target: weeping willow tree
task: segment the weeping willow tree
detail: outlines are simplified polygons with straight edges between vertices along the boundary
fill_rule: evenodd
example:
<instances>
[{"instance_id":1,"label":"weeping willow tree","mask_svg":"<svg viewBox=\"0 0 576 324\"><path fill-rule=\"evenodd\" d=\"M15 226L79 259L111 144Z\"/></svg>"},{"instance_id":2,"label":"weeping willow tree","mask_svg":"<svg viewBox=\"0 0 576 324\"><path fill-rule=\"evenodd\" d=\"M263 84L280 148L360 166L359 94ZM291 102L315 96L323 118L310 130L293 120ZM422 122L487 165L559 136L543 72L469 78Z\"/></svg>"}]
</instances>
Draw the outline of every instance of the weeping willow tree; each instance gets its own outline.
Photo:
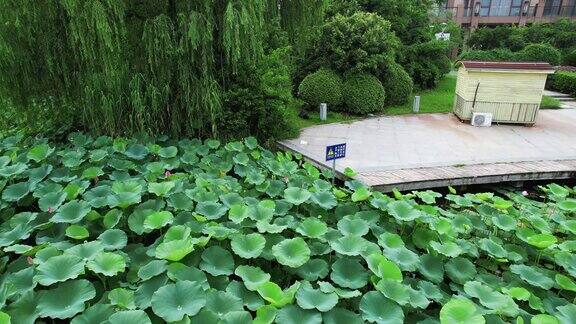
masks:
<instances>
[{"instance_id":1,"label":"weeping willow tree","mask_svg":"<svg viewBox=\"0 0 576 324\"><path fill-rule=\"evenodd\" d=\"M126 1L110 0L3 0L0 4L0 66L0 91L30 118L38 118L39 101L47 113L45 118L58 118L72 121L89 131L114 135L140 133L217 137L223 113L223 94L233 86L238 75L255 69L263 56L267 16L283 6L270 6L269 0L203 0L187 1L165 0Z\"/></svg>"}]
</instances>

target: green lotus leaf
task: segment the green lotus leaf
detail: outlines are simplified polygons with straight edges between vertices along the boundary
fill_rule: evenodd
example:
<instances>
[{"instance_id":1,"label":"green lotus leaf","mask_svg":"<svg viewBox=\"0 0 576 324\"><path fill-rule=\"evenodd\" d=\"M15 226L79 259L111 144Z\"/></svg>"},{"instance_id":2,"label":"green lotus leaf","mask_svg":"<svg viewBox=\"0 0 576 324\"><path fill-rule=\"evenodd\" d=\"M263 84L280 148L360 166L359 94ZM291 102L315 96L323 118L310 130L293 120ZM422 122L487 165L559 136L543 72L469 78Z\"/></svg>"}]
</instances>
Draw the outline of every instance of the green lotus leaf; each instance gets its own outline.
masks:
<instances>
[{"instance_id":1,"label":"green lotus leaf","mask_svg":"<svg viewBox=\"0 0 576 324\"><path fill-rule=\"evenodd\" d=\"M544 289L548 290L554 286L554 280L551 279L546 272L541 269L535 267L523 265L519 265L515 264L510 266L510 271L518 275L522 279L528 283L534 286Z\"/></svg>"},{"instance_id":2,"label":"green lotus leaf","mask_svg":"<svg viewBox=\"0 0 576 324\"><path fill-rule=\"evenodd\" d=\"M6 312L10 316L13 323L28 323L32 324L36 323L36 319L39 317L39 313L37 305L38 303L38 294L36 294L32 291L22 294L22 296L16 300L7 307L3 308Z\"/></svg>"},{"instance_id":3,"label":"green lotus leaf","mask_svg":"<svg viewBox=\"0 0 576 324\"><path fill-rule=\"evenodd\" d=\"M359 187L361 188L356 189L352 195L352 201L355 202L366 201L372 194L372 193L369 189L364 187Z\"/></svg>"},{"instance_id":4,"label":"green lotus leaf","mask_svg":"<svg viewBox=\"0 0 576 324\"><path fill-rule=\"evenodd\" d=\"M575 323L576 321L576 305L572 304L566 304L568 305L560 306L556 308L558 312L559 313L555 314L558 319L562 324L567 323Z\"/></svg>"},{"instance_id":5,"label":"green lotus leaf","mask_svg":"<svg viewBox=\"0 0 576 324\"><path fill-rule=\"evenodd\" d=\"M119 222L123 215L122 211L117 209L111 209L104 215L103 220L103 224L106 229L110 229L116 226Z\"/></svg>"},{"instance_id":6,"label":"green lotus leaf","mask_svg":"<svg viewBox=\"0 0 576 324\"><path fill-rule=\"evenodd\" d=\"M31 187L35 187L35 185L42 182L53 170L53 166L48 164L44 164L39 167L35 168L29 170L28 174L29 180Z\"/></svg>"},{"instance_id":7,"label":"green lotus leaf","mask_svg":"<svg viewBox=\"0 0 576 324\"><path fill-rule=\"evenodd\" d=\"M237 164L247 166L250 160L248 155L246 153L242 152L237 154L233 157L233 161Z\"/></svg>"},{"instance_id":8,"label":"green lotus leaf","mask_svg":"<svg viewBox=\"0 0 576 324\"><path fill-rule=\"evenodd\" d=\"M17 202L19 201L30 193L30 184L27 182L21 182L6 187L2 193L2 199L8 202Z\"/></svg>"},{"instance_id":9,"label":"green lotus leaf","mask_svg":"<svg viewBox=\"0 0 576 324\"><path fill-rule=\"evenodd\" d=\"M166 242L161 243L156 247L155 254L156 258L169 260L172 261L180 261L189 254L194 251L194 244L191 239L188 238L180 240L174 240Z\"/></svg>"},{"instance_id":10,"label":"green lotus leaf","mask_svg":"<svg viewBox=\"0 0 576 324\"><path fill-rule=\"evenodd\" d=\"M478 281L468 281L464 286L464 290L470 297L474 297L479 299L480 303L487 308L497 310L509 312L513 311L518 312L518 307L514 303L509 296L500 293ZM508 314L514 316L518 314Z\"/></svg>"},{"instance_id":11,"label":"green lotus leaf","mask_svg":"<svg viewBox=\"0 0 576 324\"><path fill-rule=\"evenodd\" d=\"M256 317L253 322L253 324L272 324L274 321L277 315L277 309L273 306L269 305L266 305L259 307L256 312Z\"/></svg>"},{"instance_id":12,"label":"green lotus leaf","mask_svg":"<svg viewBox=\"0 0 576 324\"><path fill-rule=\"evenodd\" d=\"M151 301L152 309L156 315L168 322L181 321L186 315L191 316L196 315L206 304L206 294L202 288L198 283L187 281L180 281L174 284L169 284L158 289L153 295Z\"/></svg>"},{"instance_id":13,"label":"green lotus leaf","mask_svg":"<svg viewBox=\"0 0 576 324\"><path fill-rule=\"evenodd\" d=\"M231 312L241 311L244 310L242 300L235 296L227 292L221 291L210 291L206 296L206 300L205 309L209 310L215 313L218 317L222 317L226 315Z\"/></svg>"},{"instance_id":14,"label":"green lotus leaf","mask_svg":"<svg viewBox=\"0 0 576 324\"><path fill-rule=\"evenodd\" d=\"M46 159L49 156L53 153L55 149L50 147L48 144L42 144L32 147L27 154L27 158L36 161L34 162L39 162Z\"/></svg>"},{"instance_id":15,"label":"green lotus leaf","mask_svg":"<svg viewBox=\"0 0 576 324\"><path fill-rule=\"evenodd\" d=\"M482 315L478 310L476 305L471 301L467 299L463 298L453 298L444 305L440 311L440 320L442 324L482 324L487 323Z\"/></svg>"},{"instance_id":16,"label":"green lotus leaf","mask_svg":"<svg viewBox=\"0 0 576 324\"><path fill-rule=\"evenodd\" d=\"M272 306L277 307L282 307L293 302L296 293L300 286L300 282L297 282L284 291L278 285L273 282L268 281L258 286L257 291L263 299L269 302Z\"/></svg>"},{"instance_id":17,"label":"green lotus leaf","mask_svg":"<svg viewBox=\"0 0 576 324\"><path fill-rule=\"evenodd\" d=\"M367 283L368 279L368 274L365 269L360 263L357 259L349 258L340 258L332 264L332 272L330 276L333 282L344 288L357 289L364 287Z\"/></svg>"},{"instance_id":18,"label":"green lotus leaf","mask_svg":"<svg viewBox=\"0 0 576 324\"><path fill-rule=\"evenodd\" d=\"M206 272L214 276L225 275L231 275L234 271L234 261L232 256L229 251L224 249L219 246L213 246L204 250L201 256L202 260L200 264L200 268Z\"/></svg>"},{"instance_id":19,"label":"green lotus leaf","mask_svg":"<svg viewBox=\"0 0 576 324\"><path fill-rule=\"evenodd\" d=\"M89 181L85 181L75 180L71 182L62 190L67 194L67 199L70 200L76 199L79 195L83 193L89 187L90 183Z\"/></svg>"},{"instance_id":20,"label":"green lotus leaf","mask_svg":"<svg viewBox=\"0 0 576 324\"><path fill-rule=\"evenodd\" d=\"M338 302L338 295L335 293L325 293L318 289L314 289L309 282L304 282L300 287L296 295L297 304L303 309L316 309L321 312L326 312L334 308Z\"/></svg>"},{"instance_id":21,"label":"green lotus leaf","mask_svg":"<svg viewBox=\"0 0 576 324\"><path fill-rule=\"evenodd\" d=\"M168 200L168 205L176 210L189 211L193 210L194 204L193 200L192 200L187 196L183 193L177 193L170 195L170 196Z\"/></svg>"},{"instance_id":22,"label":"green lotus leaf","mask_svg":"<svg viewBox=\"0 0 576 324\"><path fill-rule=\"evenodd\" d=\"M368 245L368 241L361 237L352 235L347 235L333 241L330 241L330 245L333 250L340 254L350 256L356 256L360 255L367 249Z\"/></svg>"},{"instance_id":23,"label":"green lotus leaf","mask_svg":"<svg viewBox=\"0 0 576 324\"><path fill-rule=\"evenodd\" d=\"M337 226L339 231L344 235L352 235L361 236L366 235L369 231L369 224L364 220L359 218L351 217L345 217L339 221L338 220Z\"/></svg>"},{"instance_id":24,"label":"green lotus leaf","mask_svg":"<svg viewBox=\"0 0 576 324\"><path fill-rule=\"evenodd\" d=\"M2 176L6 178L10 178L12 177L20 174L27 170L28 167L29 166L23 163L17 163L7 166L1 167L0 170L0 176Z\"/></svg>"},{"instance_id":25,"label":"green lotus leaf","mask_svg":"<svg viewBox=\"0 0 576 324\"><path fill-rule=\"evenodd\" d=\"M224 205L225 205L230 208L232 206L237 205L241 205L244 203L244 199L242 196L235 192L226 194L220 196L220 199Z\"/></svg>"},{"instance_id":26,"label":"green lotus leaf","mask_svg":"<svg viewBox=\"0 0 576 324\"><path fill-rule=\"evenodd\" d=\"M328 210L332 209L338 205L337 199L336 198L333 193L332 193L328 191L320 191L322 192L317 192L312 194L311 199L312 201L324 209Z\"/></svg>"},{"instance_id":27,"label":"green lotus leaf","mask_svg":"<svg viewBox=\"0 0 576 324\"><path fill-rule=\"evenodd\" d=\"M325 293L336 293L340 298L344 299L348 299L358 297L362 295L361 291L355 290L348 290L339 288L332 285L331 283L322 281L317 282L321 291Z\"/></svg>"},{"instance_id":28,"label":"green lotus leaf","mask_svg":"<svg viewBox=\"0 0 576 324\"><path fill-rule=\"evenodd\" d=\"M242 265L237 267L234 273L241 278L244 284L248 290L255 291L257 290L259 286L269 281L271 276L260 269L261 268L250 266L246 266Z\"/></svg>"},{"instance_id":29,"label":"green lotus leaf","mask_svg":"<svg viewBox=\"0 0 576 324\"><path fill-rule=\"evenodd\" d=\"M55 223L77 223L81 221L91 210L91 206L87 202L74 200L67 203L63 205L59 208L57 212L50 220Z\"/></svg>"},{"instance_id":30,"label":"green lotus leaf","mask_svg":"<svg viewBox=\"0 0 576 324\"><path fill-rule=\"evenodd\" d=\"M270 222L273 217L275 212L276 204L273 200L262 200L255 205L251 206L250 205L248 217L253 220L260 222Z\"/></svg>"},{"instance_id":31,"label":"green lotus leaf","mask_svg":"<svg viewBox=\"0 0 576 324\"><path fill-rule=\"evenodd\" d=\"M83 226L81 226L73 224L73 225L68 226L66 229L66 236L67 236L74 239L81 240L86 238L89 237L89 233L87 229Z\"/></svg>"},{"instance_id":32,"label":"green lotus leaf","mask_svg":"<svg viewBox=\"0 0 576 324\"><path fill-rule=\"evenodd\" d=\"M399 267L393 262L389 260L383 255L378 253L374 253L366 257L366 260L369 268L374 274L380 278L385 279L390 279L399 281L403 281L403 276L401 271Z\"/></svg>"},{"instance_id":33,"label":"green lotus leaf","mask_svg":"<svg viewBox=\"0 0 576 324\"><path fill-rule=\"evenodd\" d=\"M369 322L372 322L380 324L389 324L404 323L404 313L401 307L392 301L388 299L381 293L377 291L370 291L363 296L360 302L360 306L359 306L363 319Z\"/></svg>"},{"instance_id":34,"label":"green lotus leaf","mask_svg":"<svg viewBox=\"0 0 576 324\"><path fill-rule=\"evenodd\" d=\"M289 305L279 310L276 319L276 323L291 324L318 324L322 323L322 317L320 313L309 310L304 310L294 305Z\"/></svg>"},{"instance_id":35,"label":"green lotus leaf","mask_svg":"<svg viewBox=\"0 0 576 324\"><path fill-rule=\"evenodd\" d=\"M178 151L177 147L171 146L167 147L165 147L161 148L158 152L158 155L163 158L173 158L177 156L178 152Z\"/></svg>"},{"instance_id":36,"label":"green lotus leaf","mask_svg":"<svg viewBox=\"0 0 576 324\"><path fill-rule=\"evenodd\" d=\"M90 307L89 307L83 312L72 319L71 324L81 324L104 323L104 322L108 323L107 321L114 312L114 310L111 305L105 304L96 304Z\"/></svg>"},{"instance_id":37,"label":"green lotus leaf","mask_svg":"<svg viewBox=\"0 0 576 324\"><path fill-rule=\"evenodd\" d=\"M415 192L413 193L419 198L425 203L429 205L431 205L436 204L436 198L438 198L442 197L442 195L436 192L429 190L425 191Z\"/></svg>"},{"instance_id":38,"label":"green lotus leaf","mask_svg":"<svg viewBox=\"0 0 576 324\"><path fill-rule=\"evenodd\" d=\"M499 228L505 231L510 231L516 229L517 224L516 220L512 217L508 215L504 214L500 214L491 218L494 224L495 225Z\"/></svg>"},{"instance_id":39,"label":"green lotus leaf","mask_svg":"<svg viewBox=\"0 0 576 324\"><path fill-rule=\"evenodd\" d=\"M123 153L128 157L135 160L142 160L148 155L149 151L147 147L143 145L139 144L134 144L127 148Z\"/></svg>"},{"instance_id":40,"label":"green lotus leaf","mask_svg":"<svg viewBox=\"0 0 576 324\"><path fill-rule=\"evenodd\" d=\"M530 236L527 240L529 244L530 244L540 249L545 249L557 243L557 239L554 235L543 233L545 234L538 234Z\"/></svg>"},{"instance_id":41,"label":"green lotus leaf","mask_svg":"<svg viewBox=\"0 0 576 324\"><path fill-rule=\"evenodd\" d=\"M251 311L255 311L261 307L266 303L256 292L248 290L245 285L240 282L236 281L231 281L226 288L226 292L231 294L238 298L242 301L243 305Z\"/></svg>"},{"instance_id":42,"label":"green lotus leaf","mask_svg":"<svg viewBox=\"0 0 576 324\"><path fill-rule=\"evenodd\" d=\"M296 187L290 187L284 190L284 198L290 203L291 203L295 205L300 205L305 202L309 200L312 195L308 190Z\"/></svg>"},{"instance_id":43,"label":"green lotus leaf","mask_svg":"<svg viewBox=\"0 0 576 324\"><path fill-rule=\"evenodd\" d=\"M418 266L418 271L427 279L435 283L441 283L444 279L444 264L441 258L428 254L420 256L420 262Z\"/></svg>"},{"instance_id":44,"label":"green lotus leaf","mask_svg":"<svg viewBox=\"0 0 576 324\"><path fill-rule=\"evenodd\" d=\"M72 255L58 255L50 258L37 267L37 274L33 279L40 284L46 286L76 278L82 274L84 274L84 261L79 257Z\"/></svg>"},{"instance_id":45,"label":"green lotus leaf","mask_svg":"<svg viewBox=\"0 0 576 324\"><path fill-rule=\"evenodd\" d=\"M248 235L239 234L232 237L231 242L231 247L234 253L245 259L258 258L260 255L264 249L266 242L266 240L263 235L257 233L247 234Z\"/></svg>"},{"instance_id":46,"label":"green lotus leaf","mask_svg":"<svg viewBox=\"0 0 576 324\"><path fill-rule=\"evenodd\" d=\"M230 206L228 213L228 218L233 222L236 224L239 224L247 218L248 218L249 214L249 207L243 204L237 204Z\"/></svg>"},{"instance_id":47,"label":"green lotus leaf","mask_svg":"<svg viewBox=\"0 0 576 324\"><path fill-rule=\"evenodd\" d=\"M36 288L37 284L34 279L35 268L29 267L12 273L5 276L6 279L4 283L5 285L5 289L10 286L10 289L6 289L21 295ZM6 293L6 290L5 291L2 293Z\"/></svg>"},{"instance_id":48,"label":"green lotus leaf","mask_svg":"<svg viewBox=\"0 0 576 324\"><path fill-rule=\"evenodd\" d=\"M225 205L215 202L206 201L204 202L199 202L196 207L196 213L200 214L210 220L216 220L220 218L225 215L228 209Z\"/></svg>"},{"instance_id":49,"label":"green lotus leaf","mask_svg":"<svg viewBox=\"0 0 576 324\"><path fill-rule=\"evenodd\" d=\"M459 257L449 260L445 265L445 269L447 274L450 279L457 283L461 284L465 284L469 280L473 279L477 275L477 270L474 264L470 260L463 258Z\"/></svg>"},{"instance_id":50,"label":"green lotus leaf","mask_svg":"<svg viewBox=\"0 0 576 324\"><path fill-rule=\"evenodd\" d=\"M56 288L43 291L40 294L38 302L38 311L41 317L48 317L56 319L65 319L70 318L81 312L85 309L85 302L91 300L97 295L94 286L88 281L83 279L81 280L75 280L67 281L58 285Z\"/></svg>"},{"instance_id":51,"label":"green lotus leaf","mask_svg":"<svg viewBox=\"0 0 576 324\"><path fill-rule=\"evenodd\" d=\"M104 247L100 241L90 241L85 243L76 245L71 247L72 248L67 249L65 254L76 256L84 260L89 260L96 256L99 252L103 251Z\"/></svg>"},{"instance_id":52,"label":"green lotus leaf","mask_svg":"<svg viewBox=\"0 0 576 324\"><path fill-rule=\"evenodd\" d=\"M131 180L127 181L117 181L113 182L112 187L112 191L117 194L128 193L141 194L143 189L142 185L138 181L134 180Z\"/></svg>"},{"instance_id":53,"label":"green lotus leaf","mask_svg":"<svg viewBox=\"0 0 576 324\"><path fill-rule=\"evenodd\" d=\"M539 314L534 316L530 319L530 323L533 324L560 324L560 323L556 317L546 314Z\"/></svg>"},{"instance_id":54,"label":"green lotus leaf","mask_svg":"<svg viewBox=\"0 0 576 324\"><path fill-rule=\"evenodd\" d=\"M119 307L123 309L134 309L136 308L134 300L134 292L130 290L122 288L115 288L108 293L108 299L110 300L110 304Z\"/></svg>"},{"instance_id":55,"label":"green lotus leaf","mask_svg":"<svg viewBox=\"0 0 576 324\"><path fill-rule=\"evenodd\" d=\"M300 234L312 238L321 238L326 233L328 228L326 224L322 221L316 218L310 217L300 222L295 230Z\"/></svg>"},{"instance_id":56,"label":"green lotus leaf","mask_svg":"<svg viewBox=\"0 0 576 324\"><path fill-rule=\"evenodd\" d=\"M145 312L141 310L129 310L127 311L122 311L116 312L110 316L106 324L152 324L151 320Z\"/></svg>"},{"instance_id":57,"label":"green lotus leaf","mask_svg":"<svg viewBox=\"0 0 576 324\"><path fill-rule=\"evenodd\" d=\"M102 274L105 276L114 276L121 272L123 272L126 266L126 263L124 257L118 254L109 252L101 252L92 259L87 264L88 269L96 273Z\"/></svg>"},{"instance_id":58,"label":"green lotus leaf","mask_svg":"<svg viewBox=\"0 0 576 324\"><path fill-rule=\"evenodd\" d=\"M398 221L407 222L412 221L421 217L421 213L417 210L412 207L408 202L404 201L394 201L387 204L386 209L390 215L394 217Z\"/></svg>"},{"instance_id":59,"label":"green lotus leaf","mask_svg":"<svg viewBox=\"0 0 576 324\"><path fill-rule=\"evenodd\" d=\"M334 308L323 315L323 323L328 324L361 324L365 323L360 315L356 314L351 311L341 308Z\"/></svg>"},{"instance_id":60,"label":"green lotus leaf","mask_svg":"<svg viewBox=\"0 0 576 324\"><path fill-rule=\"evenodd\" d=\"M173 262L175 263L170 263L167 267L167 274L170 279L174 281L190 281L199 283L203 288L204 290L208 290L211 287L208 283L206 274L198 268L187 266L181 263Z\"/></svg>"},{"instance_id":61,"label":"green lotus leaf","mask_svg":"<svg viewBox=\"0 0 576 324\"><path fill-rule=\"evenodd\" d=\"M329 272L329 268L328 264L325 260L321 259L311 259L296 270L296 273L302 278L309 281L315 281L319 279L325 278Z\"/></svg>"},{"instance_id":62,"label":"green lotus leaf","mask_svg":"<svg viewBox=\"0 0 576 324\"><path fill-rule=\"evenodd\" d=\"M221 324L251 324L253 323L251 313L246 311L241 310L243 311L232 311L221 317L218 323Z\"/></svg>"},{"instance_id":63,"label":"green lotus leaf","mask_svg":"<svg viewBox=\"0 0 576 324\"><path fill-rule=\"evenodd\" d=\"M433 241L428 244L434 249L434 250L441 254L442 254L451 258L455 258L464 253L464 252L460 245L457 244L453 242L449 242L441 243L434 241Z\"/></svg>"},{"instance_id":64,"label":"green lotus leaf","mask_svg":"<svg viewBox=\"0 0 576 324\"><path fill-rule=\"evenodd\" d=\"M576 283L569 277L565 276L561 274L556 274L555 276L555 280L558 285L564 290L567 290L576 292Z\"/></svg>"},{"instance_id":65,"label":"green lotus leaf","mask_svg":"<svg viewBox=\"0 0 576 324\"><path fill-rule=\"evenodd\" d=\"M494 197L493 200L493 206L497 209L502 210L506 210L511 207L513 206L513 202L508 200L506 200L500 197Z\"/></svg>"},{"instance_id":66,"label":"green lotus leaf","mask_svg":"<svg viewBox=\"0 0 576 324\"><path fill-rule=\"evenodd\" d=\"M560 209L565 211L572 212L576 211L576 199L568 199L558 203L557 205Z\"/></svg>"},{"instance_id":67,"label":"green lotus leaf","mask_svg":"<svg viewBox=\"0 0 576 324\"><path fill-rule=\"evenodd\" d=\"M416 270L420 262L418 255L410 250L404 247L401 248L386 250L385 253L388 258L396 264L404 271L408 271L412 272Z\"/></svg>"},{"instance_id":68,"label":"green lotus leaf","mask_svg":"<svg viewBox=\"0 0 576 324\"><path fill-rule=\"evenodd\" d=\"M103 243L102 244L105 250L111 251L114 250L119 250L123 249L126 245L128 240L127 236L125 232L119 229L108 229L98 236L98 240Z\"/></svg>"},{"instance_id":69,"label":"green lotus leaf","mask_svg":"<svg viewBox=\"0 0 576 324\"><path fill-rule=\"evenodd\" d=\"M64 202L67 196L66 193L62 192L50 192L40 198L38 202L40 210L44 211L45 212L54 211L58 209Z\"/></svg>"},{"instance_id":70,"label":"green lotus leaf","mask_svg":"<svg viewBox=\"0 0 576 324\"><path fill-rule=\"evenodd\" d=\"M154 260L149 262L145 265L140 268L137 273L138 277L144 281L148 280L165 272L167 263L165 260Z\"/></svg>"},{"instance_id":71,"label":"green lotus leaf","mask_svg":"<svg viewBox=\"0 0 576 324\"><path fill-rule=\"evenodd\" d=\"M570 192L569 189L554 183L547 185L547 187L551 193L555 196L562 198L564 198L568 196Z\"/></svg>"},{"instance_id":72,"label":"green lotus leaf","mask_svg":"<svg viewBox=\"0 0 576 324\"><path fill-rule=\"evenodd\" d=\"M480 240L479 239L478 247L483 250L487 252L494 257L499 258L506 258L508 254L506 250L498 243L491 239L488 239L484 238Z\"/></svg>"},{"instance_id":73,"label":"green lotus leaf","mask_svg":"<svg viewBox=\"0 0 576 324\"><path fill-rule=\"evenodd\" d=\"M297 268L305 264L309 260L311 252L307 244L302 238L298 237L299 238L287 239L277 244L272 247L272 254L280 264L293 268Z\"/></svg>"},{"instance_id":74,"label":"green lotus leaf","mask_svg":"<svg viewBox=\"0 0 576 324\"><path fill-rule=\"evenodd\" d=\"M386 279L382 279L375 285L376 289L382 293L386 297L392 300L401 305L405 305L409 303L410 297L410 293L408 287L396 280Z\"/></svg>"},{"instance_id":75,"label":"green lotus leaf","mask_svg":"<svg viewBox=\"0 0 576 324\"><path fill-rule=\"evenodd\" d=\"M173 222L174 217L172 213L168 211L159 211L151 214L146 217L143 224L144 228L150 230L160 229Z\"/></svg>"},{"instance_id":76,"label":"green lotus leaf","mask_svg":"<svg viewBox=\"0 0 576 324\"><path fill-rule=\"evenodd\" d=\"M148 192L152 193L159 197L163 197L167 196L170 191L176 186L175 182L171 181L166 181L168 182L154 183L149 183L148 186Z\"/></svg>"},{"instance_id":77,"label":"green lotus leaf","mask_svg":"<svg viewBox=\"0 0 576 324\"><path fill-rule=\"evenodd\" d=\"M93 179L103 175L104 173L101 167L91 167L84 170L81 177L85 179Z\"/></svg>"}]
</instances>

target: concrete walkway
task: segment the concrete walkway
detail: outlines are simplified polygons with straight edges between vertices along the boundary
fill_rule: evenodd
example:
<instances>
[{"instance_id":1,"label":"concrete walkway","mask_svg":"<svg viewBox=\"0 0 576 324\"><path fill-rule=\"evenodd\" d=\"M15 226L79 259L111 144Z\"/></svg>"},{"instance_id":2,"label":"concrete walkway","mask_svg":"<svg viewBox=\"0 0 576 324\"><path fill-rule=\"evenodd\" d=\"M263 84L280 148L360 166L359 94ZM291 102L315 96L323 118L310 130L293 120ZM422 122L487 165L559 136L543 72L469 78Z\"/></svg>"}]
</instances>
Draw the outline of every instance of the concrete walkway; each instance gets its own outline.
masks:
<instances>
[{"instance_id":1,"label":"concrete walkway","mask_svg":"<svg viewBox=\"0 0 576 324\"><path fill-rule=\"evenodd\" d=\"M350 167L359 173L359 179L371 175L370 185L378 186L378 180L373 175L387 176L384 171L405 170L427 168L457 167L522 162L576 160L576 109L567 109L563 110L541 110L537 122L533 127L506 125L497 125L487 128L477 128L461 122L451 114L427 114L374 118L347 124L330 124L308 128L303 131L299 138L282 142L285 148L302 153L305 157L327 166L324 161L325 147L332 144L347 143L347 158L338 161L337 168L340 172L346 167Z\"/></svg>"},{"instance_id":2,"label":"concrete walkway","mask_svg":"<svg viewBox=\"0 0 576 324\"><path fill-rule=\"evenodd\" d=\"M551 97L560 101L560 107L564 109L576 109L576 99L573 98L569 95L558 92L547 90L545 90L544 93L545 96Z\"/></svg>"}]
</instances>

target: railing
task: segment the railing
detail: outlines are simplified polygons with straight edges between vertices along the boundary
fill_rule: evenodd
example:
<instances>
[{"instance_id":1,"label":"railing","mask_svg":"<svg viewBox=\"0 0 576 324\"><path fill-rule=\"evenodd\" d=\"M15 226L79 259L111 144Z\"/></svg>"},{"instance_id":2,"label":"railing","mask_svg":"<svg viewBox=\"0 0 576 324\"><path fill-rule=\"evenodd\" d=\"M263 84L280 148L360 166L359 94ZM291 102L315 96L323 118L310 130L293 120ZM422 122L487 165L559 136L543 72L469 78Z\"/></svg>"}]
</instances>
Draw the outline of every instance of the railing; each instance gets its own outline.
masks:
<instances>
[{"instance_id":1,"label":"railing","mask_svg":"<svg viewBox=\"0 0 576 324\"><path fill-rule=\"evenodd\" d=\"M552 18L561 17L576 18L576 5L564 6L550 6L544 7L542 12L541 5L530 6L524 15L522 7L506 5L506 6L482 7L476 16L472 7L443 7L434 9L432 15L441 19L454 19L458 17L468 17L477 16L481 18L492 17L517 17L524 16L530 18Z\"/></svg>"}]
</instances>

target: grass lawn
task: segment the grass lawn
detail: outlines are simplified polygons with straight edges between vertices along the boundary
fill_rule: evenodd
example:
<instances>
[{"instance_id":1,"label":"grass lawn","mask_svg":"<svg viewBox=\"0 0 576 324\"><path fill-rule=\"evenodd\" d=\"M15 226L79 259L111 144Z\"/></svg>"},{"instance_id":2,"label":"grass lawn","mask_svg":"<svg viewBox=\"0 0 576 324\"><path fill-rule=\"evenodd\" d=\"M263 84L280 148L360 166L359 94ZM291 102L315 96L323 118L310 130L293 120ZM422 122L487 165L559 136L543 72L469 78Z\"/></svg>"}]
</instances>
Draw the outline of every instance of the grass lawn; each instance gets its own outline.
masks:
<instances>
[{"instance_id":1,"label":"grass lawn","mask_svg":"<svg viewBox=\"0 0 576 324\"><path fill-rule=\"evenodd\" d=\"M456 75L446 75L444 79L440 81L437 87L433 89L420 91L416 91L413 96L419 95L421 98L420 113L433 113L448 112L452 111L454 97L455 95L456 79ZM300 108L300 104L296 103L289 109L289 116L291 123L295 125L300 129L312 126L340 122L350 122L361 119L364 117L350 115L329 111L327 121L320 121L318 112L309 113L310 119L303 119L298 116ZM399 115L408 114L412 114L412 98L408 103L398 106L387 107L382 114L378 114L378 116Z\"/></svg>"},{"instance_id":2,"label":"grass lawn","mask_svg":"<svg viewBox=\"0 0 576 324\"><path fill-rule=\"evenodd\" d=\"M561 102L557 99L551 97L545 96L543 96L542 99L541 105L541 109L560 109L561 107Z\"/></svg>"}]
</instances>

